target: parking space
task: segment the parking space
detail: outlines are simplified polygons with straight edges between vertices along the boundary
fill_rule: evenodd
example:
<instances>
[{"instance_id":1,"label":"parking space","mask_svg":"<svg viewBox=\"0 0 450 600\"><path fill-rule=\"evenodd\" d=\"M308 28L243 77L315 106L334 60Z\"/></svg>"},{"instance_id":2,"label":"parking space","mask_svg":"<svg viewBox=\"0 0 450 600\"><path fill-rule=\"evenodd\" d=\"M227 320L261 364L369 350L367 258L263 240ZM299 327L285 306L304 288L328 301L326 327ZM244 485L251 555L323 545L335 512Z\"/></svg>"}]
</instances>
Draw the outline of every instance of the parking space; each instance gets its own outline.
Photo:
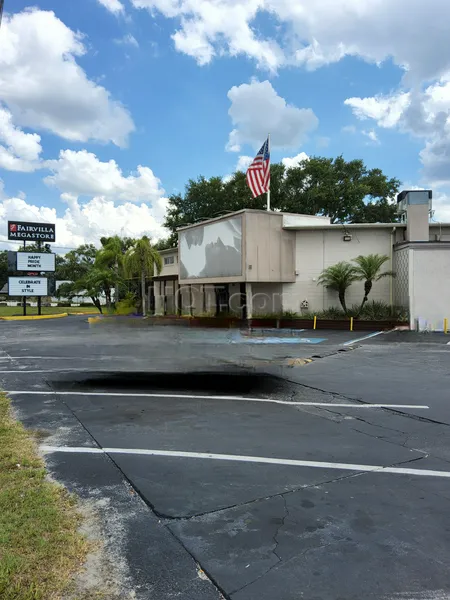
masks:
<instances>
[{"instance_id":1,"label":"parking space","mask_svg":"<svg viewBox=\"0 0 450 600\"><path fill-rule=\"evenodd\" d=\"M0 376L24 424L38 430L52 474L83 497L106 500L98 507L114 507L121 524L121 550L138 599L158 598L255 600L445 598L450 594L450 576L446 567L450 558L449 536L450 467L448 350L438 343L425 350L413 344L379 344L366 339L353 352L340 352L352 332L318 334L324 357L300 369L278 367L275 361L312 352L309 343L228 343L224 352L223 336L205 332L183 340L184 350L175 350L181 340L179 332L91 330L82 319L47 329L34 325L21 337L17 328L2 328ZM244 368L247 357L263 359L273 356L273 368ZM172 573L166 562L172 559L179 567ZM264 339L264 331L253 339ZM167 348L160 345L164 335Z\"/></svg>"}]
</instances>

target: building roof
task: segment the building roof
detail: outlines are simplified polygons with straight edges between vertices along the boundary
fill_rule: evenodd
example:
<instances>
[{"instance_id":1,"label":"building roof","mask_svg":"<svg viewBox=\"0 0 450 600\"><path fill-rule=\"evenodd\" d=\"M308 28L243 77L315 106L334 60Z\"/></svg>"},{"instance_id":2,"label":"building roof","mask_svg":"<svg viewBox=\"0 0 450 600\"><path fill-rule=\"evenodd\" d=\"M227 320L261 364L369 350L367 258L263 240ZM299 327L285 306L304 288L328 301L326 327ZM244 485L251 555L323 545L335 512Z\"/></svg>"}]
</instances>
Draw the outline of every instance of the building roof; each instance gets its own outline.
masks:
<instances>
[{"instance_id":1,"label":"building roof","mask_svg":"<svg viewBox=\"0 0 450 600\"><path fill-rule=\"evenodd\" d=\"M318 225L315 224L311 225L288 225L283 227L284 229L297 230L321 230L325 229L330 230L345 229L343 230L356 229L383 229L402 228L406 228L407 224L403 222L399 223L353 223L349 224L345 223L341 223ZM445 227L450 227L450 223L429 223L430 228Z\"/></svg>"},{"instance_id":2,"label":"building roof","mask_svg":"<svg viewBox=\"0 0 450 600\"><path fill-rule=\"evenodd\" d=\"M325 221L329 221L329 217L310 215L299 213L292 213L277 211L270 211L259 209L249 209L245 208L237 211L232 212L228 212L213 218L198 221L194 223L177 228L177 231L180 231L194 227L206 224L220 220L229 218L233 216L238 215L245 213L256 213L263 214L267 215L267 214L283 216L284 215L296 216L300 216L306 218L306 219L310 218L315 220L319 219L323 219Z\"/></svg>"},{"instance_id":3,"label":"building roof","mask_svg":"<svg viewBox=\"0 0 450 600\"><path fill-rule=\"evenodd\" d=\"M299 217L303 219L313 218L315 222L310 225L305 224L293 225L287 225L283 224L283 229L294 230L317 230L328 229L332 230L341 228L350 229L361 228L359 229L371 228L375 229L392 228L394 227L405 228L407 223L354 223L348 224L339 223L329 224L329 217L303 214L304 213L293 213L273 211L269 211L257 209L242 209L238 211L229 212L214 218L197 221L197 222L177 228L177 232L225 219L245 213L255 213L266 214L269 212L273 215ZM430 223L430 227L450 227L450 223ZM323 224L317 222L318 218L324 220ZM160 251L160 253L172 250L176 250L176 248Z\"/></svg>"},{"instance_id":4,"label":"building roof","mask_svg":"<svg viewBox=\"0 0 450 600\"><path fill-rule=\"evenodd\" d=\"M176 246L174 247L173 247L165 249L159 251L159 254L164 254L162 255L173 252L178 250L178 247Z\"/></svg>"}]
</instances>

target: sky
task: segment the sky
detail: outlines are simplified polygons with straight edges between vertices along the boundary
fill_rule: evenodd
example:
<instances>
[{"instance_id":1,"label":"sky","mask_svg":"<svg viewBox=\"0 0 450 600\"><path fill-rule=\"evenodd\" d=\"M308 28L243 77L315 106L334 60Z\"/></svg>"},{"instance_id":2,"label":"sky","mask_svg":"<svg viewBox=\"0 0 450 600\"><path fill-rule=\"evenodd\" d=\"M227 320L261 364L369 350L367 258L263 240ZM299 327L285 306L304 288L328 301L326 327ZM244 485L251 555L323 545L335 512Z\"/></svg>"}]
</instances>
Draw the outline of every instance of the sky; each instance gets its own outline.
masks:
<instances>
[{"instance_id":1,"label":"sky","mask_svg":"<svg viewBox=\"0 0 450 600\"><path fill-rule=\"evenodd\" d=\"M7 219L56 223L57 252L98 241L104 235L150 236L154 241L167 235L163 227L168 195L183 191L189 178L229 175L245 168L270 132L273 162L283 161L288 167L311 155L363 159L369 168L380 168L387 176L400 178L403 189L433 188L434 220L450 222L450 2L444 0L198 0L34 0L6 0L0 34L0 245L13 250L5 240Z\"/></svg>"}]
</instances>

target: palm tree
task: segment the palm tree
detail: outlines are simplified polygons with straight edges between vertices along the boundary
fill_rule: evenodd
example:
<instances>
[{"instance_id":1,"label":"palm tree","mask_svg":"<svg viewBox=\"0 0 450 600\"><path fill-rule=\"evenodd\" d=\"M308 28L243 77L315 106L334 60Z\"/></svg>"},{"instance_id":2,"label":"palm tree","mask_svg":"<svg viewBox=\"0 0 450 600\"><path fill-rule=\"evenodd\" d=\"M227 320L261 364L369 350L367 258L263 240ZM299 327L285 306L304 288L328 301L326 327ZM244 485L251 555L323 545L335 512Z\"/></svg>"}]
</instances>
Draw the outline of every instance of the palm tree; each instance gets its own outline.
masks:
<instances>
[{"instance_id":1,"label":"palm tree","mask_svg":"<svg viewBox=\"0 0 450 600\"><path fill-rule=\"evenodd\" d=\"M116 279L114 286L115 290L115 294L114 298L116 305L119 300L119 286L120 274L123 268L125 250L124 245L124 241L118 236L117 235L107 238L101 238L101 242L104 247L98 252L95 265L102 269L108 268L113 269Z\"/></svg>"},{"instance_id":2,"label":"palm tree","mask_svg":"<svg viewBox=\"0 0 450 600\"><path fill-rule=\"evenodd\" d=\"M356 281L358 280L356 273L356 268L347 262L340 262L335 265L329 267L322 272L317 282L329 289L337 291L342 308L347 313L345 297L347 289Z\"/></svg>"},{"instance_id":3,"label":"palm tree","mask_svg":"<svg viewBox=\"0 0 450 600\"><path fill-rule=\"evenodd\" d=\"M360 313L368 299L368 297L372 289L374 282L386 277L395 277L395 273L392 271L387 271L380 273L381 268L386 262L390 260L390 257L386 255L375 254L371 254L366 256L361 255L352 261L358 265L354 267L356 276L359 281L364 281L364 297L361 304Z\"/></svg>"},{"instance_id":4,"label":"palm tree","mask_svg":"<svg viewBox=\"0 0 450 600\"><path fill-rule=\"evenodd\" d=\"M90 269L86 275L76 282L76 288L79 292L83 291L92 298L96 307L102 312L100 305L99 296L104 292L107 310L111 308L111 290L117 280L113 272L107 269L101 269L95 266ZM95 297L97 301L94 300Z\"/></svg>"},{"instance_id":5,"label":"palm tree","mask_svg":"<svg viewBox=\"0 0 450 600\"><path fill-rule=\"evenodd\" d=\"M144 317L146 313L146 298L145 283L147 277L153 277L155 268L158 274L162 271L162 259L158 251L151 245L150 240L147 236L143 236L140 240L138 240L130 247L125 256L124 267L126 275L130 277L136 275L140 275L141 283L142 313Z\"/></svg>"}]
</instances>

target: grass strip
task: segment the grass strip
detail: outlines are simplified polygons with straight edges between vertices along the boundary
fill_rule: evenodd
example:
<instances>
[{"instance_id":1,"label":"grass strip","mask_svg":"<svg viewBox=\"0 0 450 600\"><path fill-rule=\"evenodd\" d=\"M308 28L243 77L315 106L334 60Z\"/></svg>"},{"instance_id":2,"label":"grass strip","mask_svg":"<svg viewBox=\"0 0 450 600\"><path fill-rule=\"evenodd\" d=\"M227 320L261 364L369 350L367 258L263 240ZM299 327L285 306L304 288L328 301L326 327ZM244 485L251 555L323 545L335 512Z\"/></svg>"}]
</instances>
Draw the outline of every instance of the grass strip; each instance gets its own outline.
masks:
<instances>
[{"instance_id":1,"label":"grass strip","mask_svg":"<svg viewBox=\"0 0 450 600\"><path fill-rule=\"evenodd\" d=\"M77 511L75 499L61 486L47 479L43 461L38 454L36 444L31 434L12 415L9 401L5 394L0 393L0 599L5 600L58 600L70 585L73 575L81 568L90 546L78 531L81 517Z\"/></svg>"}]
</instances>

